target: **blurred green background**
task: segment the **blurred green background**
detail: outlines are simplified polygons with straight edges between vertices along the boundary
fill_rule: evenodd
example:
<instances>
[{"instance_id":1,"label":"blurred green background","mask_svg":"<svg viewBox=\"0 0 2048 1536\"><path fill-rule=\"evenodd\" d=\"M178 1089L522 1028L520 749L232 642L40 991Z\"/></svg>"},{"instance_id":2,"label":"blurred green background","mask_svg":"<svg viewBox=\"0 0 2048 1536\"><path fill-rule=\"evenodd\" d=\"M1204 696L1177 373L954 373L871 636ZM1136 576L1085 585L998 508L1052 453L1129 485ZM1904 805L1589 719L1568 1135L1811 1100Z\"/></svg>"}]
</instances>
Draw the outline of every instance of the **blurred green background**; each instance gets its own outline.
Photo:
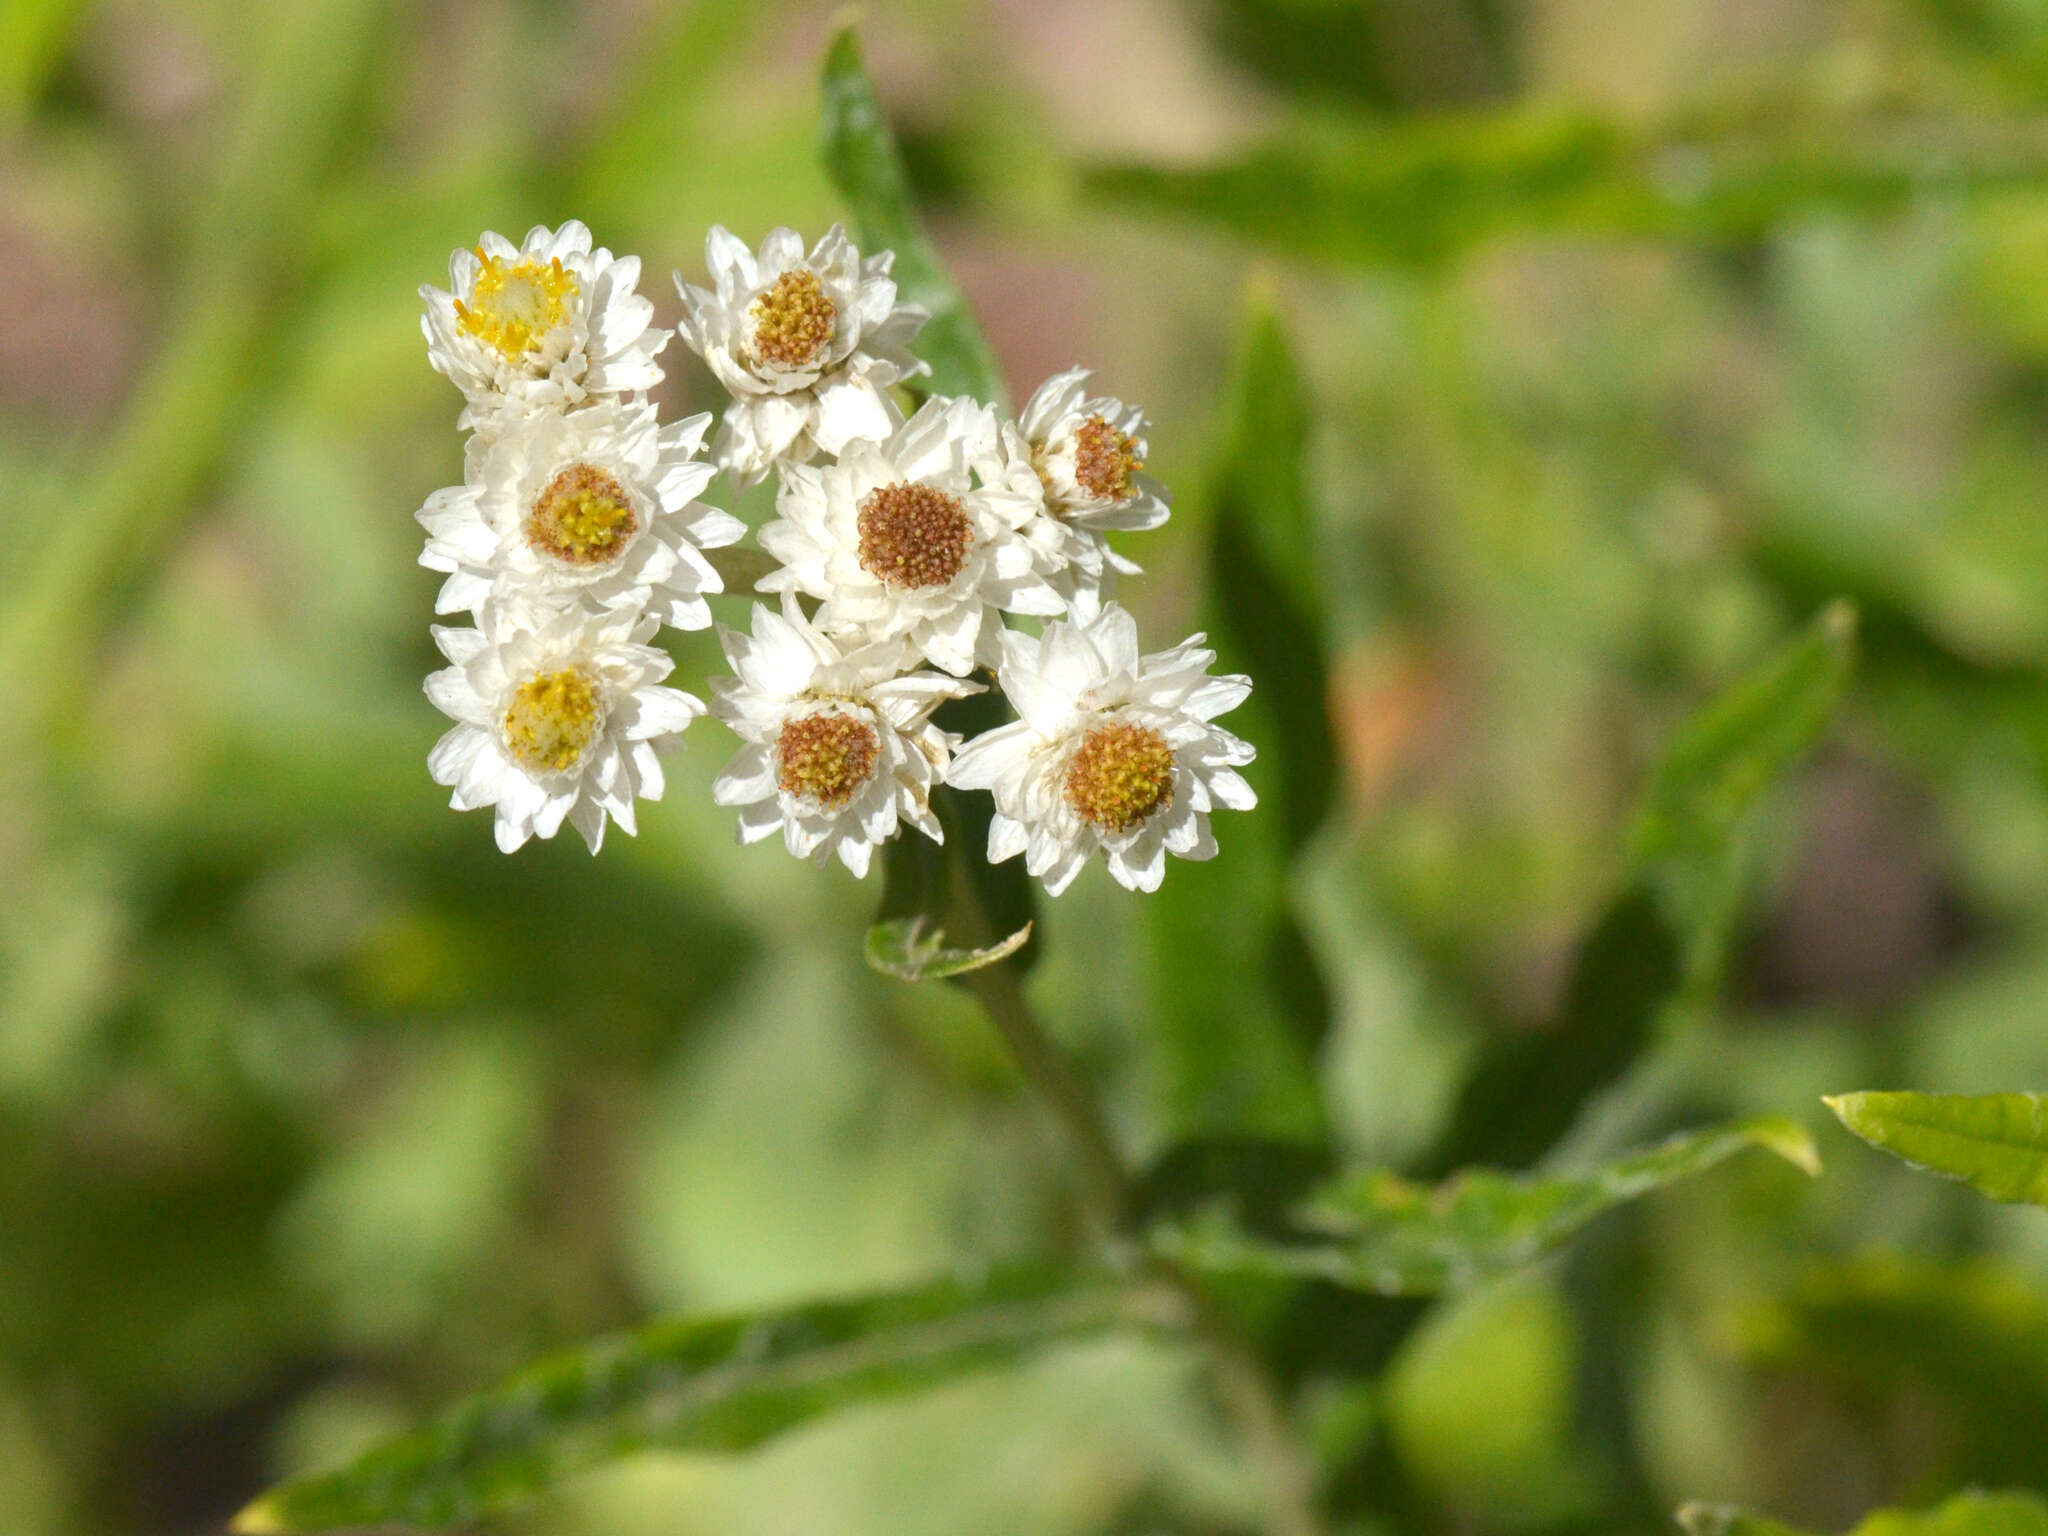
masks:
<instances>
[{"instance_id":1,"label":"blurred green background","mask_svg":"<svg viewBox=\"0 0 2048 1536\"><path fill-rule=\"evenodd\" d=\"M0 1410L0 1536L205 1532L277 1476L326 1463L547 1349L659 1313L826 1294L1074 1240L1059 1151L967 998L870 975L858 948L877 891L733 840L707 789L730 741L698 724L640 834L591 861L572 837L508 858L427 779L431 599L411 510L461 471L455 393L425 366L415 296L477 232L580 217L612 249L639 252L667 324L708 226L820 228L838 214L813 152L826 5L745 0L5 0L0 5ZM1710 1115L1778 1111L1820 1126L1824 1091L2039 1087L2048 1065L2048 14L2039 0L923 0L869 7L864 39L937 239L1001 354L1015 396L1076 361L1153 414L1152 468L1180 492L1174 524L1122 546L1148 568L1125 592L1156 647L1196 627L1205 603L1208 500L1248 286L1270 296L1304 363L1337 809L1285 880L1322 985L1304 1019L1219 997L1225 1027L1274 1032L1274 1078L1232 1077L1229 1131L1397 1163L1422 1156L1478 1043L1550 1017L1574 946L1618 876L1626 811L1672 725L1837 593L1862 610L1865 664L1827 747L1766 807L1727 995L1573 1134L1591 1152ZM1830 1129L1825 1180L1745 1161L1612 1220L1571 1256L1437 1310L1363 1393L1318 1367L1345 1339L1297 1340L1299 1408L1333 1471L1400 1480L1359 1525L1461 1533L1654 1530L1681 1498L1743 1500L1825 1528L1974 1482L2048 1485L2048 1223L1914 1176ZM652 1456L576 1484L512 1527L572 1534L1228 1532L1254 1529L1258 1496L1183 1350L1114 1342L831 1421L742 1461ZM1176 928L1095 871L1048 910L1039 1000L1100 1082L1134 1157L1164 1152L1188 1124L1187 1075L1148 1023L1173 1006ZM709 378L672 346L667 410L714 408ZM1213 872L1170 874L1227 920L1235 827ZM676 682L701 693L716 647L686 636Z\"/></svg>"}]
</instances>

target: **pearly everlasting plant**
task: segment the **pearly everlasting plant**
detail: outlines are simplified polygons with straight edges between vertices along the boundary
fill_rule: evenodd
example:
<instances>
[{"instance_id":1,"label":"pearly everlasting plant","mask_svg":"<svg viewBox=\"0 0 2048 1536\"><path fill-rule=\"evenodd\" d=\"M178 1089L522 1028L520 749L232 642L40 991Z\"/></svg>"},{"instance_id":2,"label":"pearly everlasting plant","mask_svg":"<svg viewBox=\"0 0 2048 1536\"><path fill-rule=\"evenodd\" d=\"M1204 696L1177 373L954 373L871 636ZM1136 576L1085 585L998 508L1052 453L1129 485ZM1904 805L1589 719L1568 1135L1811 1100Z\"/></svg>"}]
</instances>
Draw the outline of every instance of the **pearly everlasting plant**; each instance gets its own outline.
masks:
<instances>
[{"instance_id":1,"label":"pearly everlasting plant","mask_svg":"<svg viewBox=\"0 0 2048 1536\"><path fill-rule=\"evenodd\" d=\"M991 862L1020 854L1055 896L1096 856L1126 888L1156 890L1167 855L1213 857L1210 813L1255 803L1238 772L1253 749L1211 722L1249 691L1245 678L1211 678L1198 640L1143 656L1130 615L1104 599L1113 576L1139 569L1109 545L1111 532L1155 529L1169 516L1166 491L1144 474L1147 422L1139 409L1089 391L1086 369L1056 375L1015 418L989 400L905 393L929 368L909 350L929 316L898 295L892 251L860 253L836 225L814 245L778 228L755 251L720 227L707 240L708 288L675 279L685 307L678 330L730 396L711 461L700 458L708 415L664 425L647 395L666 336L636 289L638 259L613 257L574 222L531 231L519 247L492 233L452 258L453 291L424 290L430 359L466 396L465 479L426 498L422 565L445 574L437 611L473 613L476 627L435 629L450 666L428 680L431 700L456 721L429 764L458 809L496 807L498 843L508 851L572 823L596 852L608 821L633 831L635 801L661 795L659 757L706 707L661 683L670 663L651 643L661 627L705 629L724 584L719 553L744 538L744 524L701 499L722 467L737 487L774 475L775 515L757 534L771 567L753 582L781 606L754 605L749 631L720 630L732 676L711 681L711 713L742 740L712 790L748 843L779 835L788 852L867 874L878 850L909 834L944 843L943 795L992 792L986 851ZM965 742L940 712L993 684L1017 718Z\"/></svg>"}]
</instances>

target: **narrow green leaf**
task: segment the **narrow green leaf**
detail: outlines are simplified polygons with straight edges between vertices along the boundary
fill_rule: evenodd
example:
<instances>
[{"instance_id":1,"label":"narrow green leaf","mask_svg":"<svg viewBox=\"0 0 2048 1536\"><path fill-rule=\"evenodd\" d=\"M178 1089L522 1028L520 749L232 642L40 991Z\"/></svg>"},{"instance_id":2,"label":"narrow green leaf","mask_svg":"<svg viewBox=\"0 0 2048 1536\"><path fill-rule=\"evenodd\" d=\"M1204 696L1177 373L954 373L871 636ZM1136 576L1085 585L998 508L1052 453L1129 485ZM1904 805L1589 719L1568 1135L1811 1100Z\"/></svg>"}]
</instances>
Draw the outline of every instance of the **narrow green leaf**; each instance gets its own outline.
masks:
<instances>
[{"instance_id":1,"label":"narrow green leaf","mask_svg":"<svg viewBox=\"0 0 2048 1536\"><path fill-rule=\"evenodd\" d=\"M1898 1092L1861 1092L1828 1098L1824 1101L1848 1129L1866 1141L1919 1168L1967 1183L1980 1193L1998 1201L2048 1206L2048 1095L2022 1092L1977 1096Z\"/></svg>"},{"instance_id":2,"label":"narrow green leaf","mask_svg":"<svg viewBox=\"0 0 2048 1536\"><path fill-rule=\"evenodd\" d=\"M1765 1118L1689 1133L1589 1172L1539 1177L1470 1169L1435 1187L1418 1185L1384 1170L1352 1173L1306 1203L1298 1218L1334 1241L1290 1245L1253 1237L1217 1220L1194 1225L1163 1238L1172 1253L1205 1269L1317 1278L1384 1295L1418 1296L1458 1289L1537 1259L1560 1247L1598 1215L1677 1181L1702 1174L1748 1146L1768 1149L1811 1175L1819 1171L1818 1157L1806 1133L1788 1120Z\"/></svg>"},{"instance_id":3,"label":"narrow green leaf","mask_svg":"<svg viewBox=\"0 0 2048 1536\"><path fill-rule=\"evenodd\" d=\"M1499 237L1560 232L1729 244L1756 240L1786 219L1822 209L1879 215L1935 191L1965 192L2048 180L2048 149L2039 120L2022 118L1855 119L1795 100L1760 100L1704 111L1651 133L1576 109L1519 106L1341 129L1294 129L1231 163L1189 170L1113 165L1088 174L1085 190L1104 201L1202 221L1280 252L1372 266L1432 267Z\"/></svg>"},{"instance_id":4,"label":"narrow green leaf","mask_svg":"<svg viewBox=\"0 0 2048 1536\"><path fill-rule=\"evenodd\" d=\"M1667 860L1710 857L1725 846L1740 817L1752 806L1765 788L1803 755L1833 715L1852 671L1856 623L1854 609L1840 602L1829 605L1804 632L1776 653L1760 670L1711 703L1690 721L1665 751L1640 808L1632 836L1632 854L1639 867Z\"/></svg>"},{"instance_id":5,"label":"narrow green leaf","mask_svg":"<svg viewBox=\"0 0 2048 1536\"><path fill-rule=\"evenodd\" d=\"M864 951L869 965L877 971L908 981L939 979L960 975L1007 959L1029 940L1033 926L1029 923L994 945L978 948L947 947L941 930L928 929L926 917L916 916L879 922L868 930Z\"/></svg>"},{"instance_id":6,"label":"narrow green leaf","mask_svg":"<svg viewBox=\"0 0 2048 1536\"><path fill-rule=\"evenodd\" d=\"M1208 863L1177 863L1144 911L1151 960L1152 1048L1171 1142L1247 1138L1315 1144L1325 1128L1312 1057L1329 1012L1318 970L1289 904L1291 860L1325 818L1333 796L1335 753L1327 711L1326 651L1318 599L1315 521L1304 474L1311 415L1292 349L1267 297L1254 294L1222 433L1224 448L1211 476L1210 593L1203 622L1223 672L1248 672L1256 681L1251 698L1224 722L1255 745L1260 758L1244 771L1261 799L1256 812L1219 819L1220 855Z\"/></svg>"},{"instance_id":7,"label":"narrow green leaf","mask_svg":"<svg viewBox=\"0 0 2048 1536\"><path fill-rule=\"evenodd\" d=\"M1718 977L1741 889L1741 825L1766 788L1795 764L1820 736L1840 703L1854 664L1854 610L1832 604L1746 678L1705 706L1676 734L1652 776L1631 837L1631 876L1578 955L1563 1014L1552 1029L1502 1039L1479 1061L1463 1090L1433 1168L1483 1162L1525 1167L1576 1122L1587 1101L1621 1076L1654 1039L1658 1022L1674 1003L1709 991Z\"/></svg>"},{"instance_id":8,"label":"narrow green leaf","mask_svg":"<svg viewBox=\"0 0 2048 1536\"><path fill-rule=\"evenodd\" d=\"M893 274L904 299L924 306L932 314L914 349L932 366L929 388L937 394L964 394L992 403L1002 403L1005 392L999 366L976 321L933 250L918 221L894 135L883 115L863 66L856 32L848 26L834 38L824 66L821 151L828 175L851 209L863 252L870 254L884 249L895 251Z\"/></svg>"},{"instance_id":9,"label":"narrow green leaf","mask_svg":"<svg viewBox=\"0 0 2048 1536\"><path fill-rule=\"evenodd\" d=\"M1990 1493L1973 1491L1960 1494L1931 1511L1884 1510L1873 1513L1857 1526L1853 1536L2048 1536L2048 1504L2031 1492ZM1677 1511L1677 1521L1687 1536L1804 1536L1799 1529L1730 1505L1691 1503Z\"/></svg>"},{"instance_id":10,"label":"narrow green leaf","mask_svg":"<svg viewBox=\"0 0 2048 1536\"><path fill-rule=\"evenodd\" d=\"M1434 1170L1481 1162L1516 1167L1531 1165L1574 1124L1587 1101L1618 1078L1649 1045L1664 1007L1678 995L1683 976L1683 939L1665 909L1646 885L1629 886L1609 907L1579 953L1563 1012L1552 1029L1513 1034L1496 1041L1465 1081L1441 1148L1429 1164Z\"/></svg>"},{"instance_id":11,"label":"narrow green leaf","mask_svg":"<svg viewBox=\"0 0 2048 1536\"><path fill-rule=\"evenodd\" d=\"M304 1532L380 1524L443 1529L516 1504L581 1471L642 1449L661 1447L738 1452L846 1405L914 1391L965 1373L1012 1361L1059 1340L1166 1320L1157 1297L1119 1282L1009 1270L975 1282L947 1280L907 1291L759 1313L681 1320L601 1343L530 1368L489 1393L467 1400L424 1428L378 1446L345 1468L283 1484L244 1511L233 1527L243 1533Z\"/></svg>"}]
</instances>

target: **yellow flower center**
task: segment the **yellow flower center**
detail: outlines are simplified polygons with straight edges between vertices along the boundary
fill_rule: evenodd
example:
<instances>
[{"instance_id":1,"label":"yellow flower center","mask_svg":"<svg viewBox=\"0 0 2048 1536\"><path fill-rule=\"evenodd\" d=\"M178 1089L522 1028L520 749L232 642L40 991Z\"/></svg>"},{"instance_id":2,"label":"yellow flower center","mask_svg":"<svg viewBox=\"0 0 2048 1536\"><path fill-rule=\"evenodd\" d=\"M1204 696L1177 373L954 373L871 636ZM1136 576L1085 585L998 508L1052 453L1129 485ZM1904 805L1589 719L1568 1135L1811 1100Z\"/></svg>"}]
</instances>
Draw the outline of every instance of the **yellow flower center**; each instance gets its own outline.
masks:
<instances>
[{"instance_id":1,"label":"yellow flower center","mask_svg":"<svg viewBox=\"0 0 2048 1536\"><path fill-rule=\"evenodd\" d=\"M1091 497L1114 502L1124 501L1132 495L1132 478L1143 466L1144 460L1134 452L1135 437L1120 431L1098 414L1086 419L1075 432L1075 480Z\"/></svg>"},{"instance_id":2,"label":"yellow flower center","mask_svg":"<svg viewBox=\"0 0 2048 1536\"><path fill-rule=\"evenodd\" d=\"M570 565L593 566L608 563L619 556L639 526L630 495L613 475L589 463L577 462L558 472L532 504L523 529L532 549Z\"/></svg>"},{"instance_id":3,"label":"yellow flower center","mask_svg":"<svg viewBox=\"0 0 2048 1536\"><path fill-rule=\"evenodd\" d=\"M776 740L778 783L781 790L833 811L844 807L875 773L880 754L879 736L870 724L852 715L825 711L785 723Z\"/></svg>"},{"instance_id":4,"label":"yellow flower center","mask_svg":"<svg viewBox=\"0 0 2048 1536\"><path fill-rule=\"evenodd\" d=\"M807 269L788 270L754 300L748 311L752 325L751 350L755 360L788 370L807 368L828 348L834 333L837 309L816 275Z\"/></svg>"},{"instance_id":5,"label":"yellow flower center","mask_svg":"<svg viewBox=\"0 0 2048 1536\"><path fill-rule=\"evenodd\" d=\"M502 722L506 748L520 765L534 772L562 772L574 767L595 739L602 723L601 701L597 685L583 671L573 668L538 674L517 686Z\"/></svg>"},{"instance_id":6,"label":"yellow flower center","mask_svg":"<svg viewBox=\"0 0 2048 1536\"><path fill-rule=\"evenodd\" d=\"M482 264L467 303L458 299L454 305L461 329L497 350L509 362L518 363L567 318L569 301L579 292L577 278L556 258L544 264L529 258L506 263L478 248L476 253Z\"/></svg>"},{"instance_id":7,"label":"yellow flower center","mask_svg":"<svg viewBox=\"0 0 2048 1536\"><path fill-rule=\"evenodd\" d=\"M1120 833L1131 830L1171 803L1175 753L1160 731L1123 721L1112 721L1091 729L1067 765L1063 784L1066 801L1080 817L1103 832Z\"/></svg>"},{"instance_id":8,"label":"yellow flower center","mask_svg":"<svg viewBox=\"0 0 2048 1536\"><path fill-rule=\"evenodd\" d=\"M971 522L960 498L921 484L906 481L876 488L860 502L857 519L859 565L868 573L888 585L913 588L937 587L950 583L964 566L974 533Z\"/></svg>"}]
</instances>

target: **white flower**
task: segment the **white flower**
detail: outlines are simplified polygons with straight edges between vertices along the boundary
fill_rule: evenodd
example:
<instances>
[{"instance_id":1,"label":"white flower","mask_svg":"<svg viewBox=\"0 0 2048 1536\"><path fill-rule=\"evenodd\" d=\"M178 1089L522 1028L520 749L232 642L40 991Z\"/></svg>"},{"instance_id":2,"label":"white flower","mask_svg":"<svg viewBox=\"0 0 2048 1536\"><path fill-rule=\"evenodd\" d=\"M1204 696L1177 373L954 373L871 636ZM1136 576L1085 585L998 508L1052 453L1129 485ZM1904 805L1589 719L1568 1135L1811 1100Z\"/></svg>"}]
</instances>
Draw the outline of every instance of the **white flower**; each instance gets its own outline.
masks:
<instances>
[{"instance_id":1,"label":"white flower","mask_svg":"<svg viewBox=\"0 0 2048 1536\"><path fill-rule=\"evenodd\" d=\"M1020 720L979 736L957 752L947 779L958 788L991 790L996 801L987 844L991 863L1025 852L1028 870L1058 896L1097 849L1104 853L1113 878L1128 888L1151 892L1161 883L1166 853L1206 860L1217 852L1208 822L1212 808L1251 809L1257 797L1235 768L1253 760L1252 746L1209 722L1243 701L1252 686L1244 676L1208 677L1215 653L1201 648L1199 635L1166 652L1140 656L1134 621L1112 604L1082 623L1049 622L1040 638L1005 630L998 679Z\"/></svg>"},{"instance_id":2,"label":"white flower","mask_svg":"<svg viewBox=\"0 0 2048 1536\"><path fill-rule=\"evenodd\" d=\"M1039 554L1018 532L1040 512L1039 496L1005 483L979 480L969 469L969 445L988 436L991 412L969 400L933 398L885 442L851 442L834 465L785 467L777 500L778 519L761 530L760 545L784 564L758 584L765 591L802 593L820 600L815 622L825 632L880 641L904 638L936 666L957 676L995 660L1000 611L1045 616L1062 612L1065 602L1047 582Z\"/></svg>"},{"instance_id":3,"label":"white flower","mask_svg":"<svg viewBox=\"0 0 2048 1536\"><path fill-rule=\"evenodd\" d=\"M665 784L656 745L667 745L706 708L700 699L658 684L674 666L667 654L646 644L659 627L657 618L626 613L551 615L533 629L496 608L486 608L476 628L434 627L435 642L453 665L430 675L424 684L430 701L459 723L440 739L428 758L434 780L453 789L451 803L458 811L496 805L496 843L509 854L532 837L551 838L567 818L595 854L602 843L607 814L630 835L635 832L634 800L660 798Z\"/></svg>"},{"instance_id":4,"label":"white flower","mask_svg":"<svg viewBox=\"0 0 2048 1536\"><path fill-rule=\"evenodd\" d=\"M930 714L943 701L980 692L982 686L931 672L906 672L907 647L898 640L846 650L808 624L793 603L779 615L755 605L751 635L720 629L725 652L737 676L713 680L712 712L746 742L721 772L712 790L717 804L742 807L737 832L749 844L781 831L790 854L824 861L835 854L855 876L865 876L874 848L894 837L905 822L939 843L944 835L928 801L960 739L931 723Z\"/></svg>"},{"instance_id":5,"label":"white flower","mask_svg":"<svg viewBox=\"0 0 2048 1536\"><path fill-rule=\"evenodd\" d=\"M1090 370L1076 368L1050 378L1032 395L1016 427L1044 490L1046 516L1030 530L1033 540L1054 556L1063 569L1058 584L1066 593L1102 591L1105 570L1131 574L1140 568L1108 548L1107 532L1153 530L1170 516L1165 487L1141 472L1148 450L1144 412L1111 397L1086 395Z\"/></svg>"},{"instance_id":6,"label":"white flower","mask_svg":"<svg viewBox=\"0 0 2048 1536\"><path fill-rule=\"evenodd\" d=\"M888 388L903 379L930 371L908 349L929 316L920 306L901 303L889 274L895 253L884 251L864 260L836 223L807 255L797 231L779 227L764 239L758 257L723 227L713 227L706 245L712 292L676 280L686 311L679 332L734 398L723 420L713 456L744 485L760 479L778 462L808 462L819 452L836 456L850 440L888 437L901 420Z\"/></svg>"},{"instance_id":7,"label":"white flower","mask_svg":"<svg viewBox=\"0 0 2048 1536\"><path fill-rule=\"evenodd\" d=\"M591 398L615 397L650 388L664 376L654 360L672 333L652 326L653 304L635 291L641 267L638 256L614 258L606 248L592 249L590 230L572 220L553 231L537 225L519 247L488 231L475 248L455 251L450 262L452 292L422 285L423 327L432 366L459 386L467 401L457 426L492 431L533 412L564 410Z\"/></svg>"},{"instance_id":8,"label":"white flower","mask_svg":"<svg viewBox=\"0 0 2048 1536\"><path fill-rule=\"evenodd\" d=\"M713 465L695 458L710 418L705 414L662 427L652 404L605 401L571 413L536 415L488 440L472 439L467 483L434 492L417 516L430 535L419 563L450 574L435 605L443 613L518 600L546 610L582 603L593 608L646 608L679 629L706 629L712 620L703 593L722 591L721 579L699 551L739 541L746 527L728 514L692 499L717 474Z\"/></svg>"}]
</instances>

